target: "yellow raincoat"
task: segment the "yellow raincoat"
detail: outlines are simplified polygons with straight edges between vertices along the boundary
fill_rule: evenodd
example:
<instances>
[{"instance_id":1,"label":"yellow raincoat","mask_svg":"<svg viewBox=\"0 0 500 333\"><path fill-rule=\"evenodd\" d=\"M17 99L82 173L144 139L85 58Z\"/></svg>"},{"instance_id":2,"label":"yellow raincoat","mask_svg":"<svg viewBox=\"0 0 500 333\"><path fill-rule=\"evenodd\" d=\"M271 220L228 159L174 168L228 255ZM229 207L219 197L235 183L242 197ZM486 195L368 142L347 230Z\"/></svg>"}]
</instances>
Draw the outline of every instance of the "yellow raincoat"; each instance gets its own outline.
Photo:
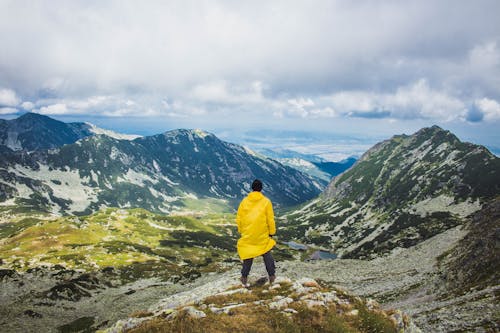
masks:
<instances>
[{"instance_id":1,"label":"yellow raincoat","mask_svg":"<svg viewBox=\"0 0 500 333\"><path fill-rule=\"evenodd\" d=\"M277 242L269 236L276 233L273 209L271 201L260 192L255 191L250 193L247 197L243 199L239 206L236 220L239 232L241 236L237 244L238 254L242 260L257 257L264 254L273 248Z\"/></svg>"}]
</instances>

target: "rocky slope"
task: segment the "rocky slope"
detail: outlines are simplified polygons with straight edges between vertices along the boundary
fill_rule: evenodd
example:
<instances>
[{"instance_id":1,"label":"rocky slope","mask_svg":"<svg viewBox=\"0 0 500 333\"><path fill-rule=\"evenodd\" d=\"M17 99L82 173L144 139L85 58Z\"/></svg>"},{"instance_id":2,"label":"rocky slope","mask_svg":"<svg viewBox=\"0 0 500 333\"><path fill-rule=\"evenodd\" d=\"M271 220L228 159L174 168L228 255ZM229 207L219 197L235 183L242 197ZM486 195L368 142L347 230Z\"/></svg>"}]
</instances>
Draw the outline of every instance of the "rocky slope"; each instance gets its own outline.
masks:
<instances>
[{"instance_id":1,"label":"rocky slope","mask_svg":"<svg viewBox=\"0 0 500 333\"><path fill-rule=\"evenodd\" d=\"M441 273L441 282L442 289L453 294L460 295L470 290L481 290L498 284L500 278L500 197L497 198L488 203L484 208L472 215L465 227L467 234L452 250L443 254L439 259L439 266Z\"/></svg>"},{"instance_id":2,"label":"rocky slope","mask_svg":"<svg viewBox=\"0 0 500 333\"><path fill-rule=\"evenodd\" d=\"M397 247L409 247L448 229L464 223L465 217L479 209L482 203L500 194L500 159L493 155L484 147L462 142L451 133L435 126L430 128L425 128L410 136L396 136L373 147L360 158L353 167L333 180L320 198L285 216L282 221L285 236L332 248L345 258L367 258L386 253Z\"/></svg>"},{"instance_id":3,"label":"rocky slope","mask_svg":"<svg viewBox=\"0 0 500 333\"><path fill-rule=\"evenodd\" d=\"M177 130L154 136L138 138L132 141L115 139L104 135L98 135L85 138L73 144L68 144L59 148L28 153L3 150L0 165L0 199L4 205L33 207L37 209L56 213L77 214L90 213L104 206L125 207L139 207L156 212L170 212L177 208L188 208L193 205L213 205L227 211L235 206L250 189L250 183L255 178L261 178L265 185L264 192L278 206L296 205L312 198L319 194L321 186L303 173L254 153L243 147L220 140L213 135L199 130Z\"/></svg>"}]
</instances>

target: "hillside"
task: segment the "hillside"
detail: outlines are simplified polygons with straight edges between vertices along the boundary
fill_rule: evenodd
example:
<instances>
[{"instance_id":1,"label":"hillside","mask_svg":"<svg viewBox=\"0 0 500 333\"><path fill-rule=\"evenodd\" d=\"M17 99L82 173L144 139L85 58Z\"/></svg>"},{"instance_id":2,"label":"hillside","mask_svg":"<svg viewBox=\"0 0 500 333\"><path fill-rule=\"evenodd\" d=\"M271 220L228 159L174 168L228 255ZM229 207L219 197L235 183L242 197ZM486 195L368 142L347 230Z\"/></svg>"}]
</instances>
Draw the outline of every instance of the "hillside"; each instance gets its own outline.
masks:
<instances>
[{"instance_id":1,"label":"hillside","mask_svg":"<svg viewBox=\"0 0 500 333\"><path fill-rule=\"evenodd\" d=\"M89 126L84 123L66 123L35 113L26 113L18 118L11 120L6 120L0 119L0 145L3 145L13 150L23 150L32 151L42 149L47 149L59 147L65 144L73 143L82 138L93 135Z\"/></svg>"},{"instance_id":2,"label":"hillside","mask_svg":"<svg viewBox=\"0 0 500 333\"><path fill-rule=\"evenodd\" d=\"M264 191L277 207L297 205L313 198L320 193L321 186L309 177L294 169L256 154L240 146L222 141L213 135L199 130L176 130L153 136L138 138L132 141L115 139L105 135L95 135L58 148L27 153L3 150L0 165L0 198L4 206L24 207L56 213L73 214L88 214L104 206L113 207L136 207L163 213L186 209L205 210L231 211L250 190L250 183L255 178L261 178L265 185Z\"/></svg>"},{"instance_id":3,"label":"hillside","mask_svg":"<svg viewBox=\"0 0 500 333\"><path fill-rule=\"evenodd\" d=\"M365 153L352 168L335 178L320 197L307 205L282 217L282 232L288 237L332 248L345 258L365 258L389 252L398 247L409 247L450 228L464 223L465 217L479 209L482 203L500 194L500 160L483 147L462 142L451 133L436 126L425 128L410 136L400 135L378 144Z\"/></svg>"},{"instance_id":4,"label":"hillside","mask_svg":"<svg viewBox=\"0 0 500 333\"><path fill-rule=\"evenodd\" d=\"M9 120L0 119L0 147L3 146L15 151L20 150L31 151L49 149L60 147L66 144L71 144L83 138L99 134L102 134L119 139L133 139L139 136L121 134L112 131L99 128L93 124L80 122L66 123L54 119L40 114L29 112L15 119Z\"/></svg>"}]
</instances>

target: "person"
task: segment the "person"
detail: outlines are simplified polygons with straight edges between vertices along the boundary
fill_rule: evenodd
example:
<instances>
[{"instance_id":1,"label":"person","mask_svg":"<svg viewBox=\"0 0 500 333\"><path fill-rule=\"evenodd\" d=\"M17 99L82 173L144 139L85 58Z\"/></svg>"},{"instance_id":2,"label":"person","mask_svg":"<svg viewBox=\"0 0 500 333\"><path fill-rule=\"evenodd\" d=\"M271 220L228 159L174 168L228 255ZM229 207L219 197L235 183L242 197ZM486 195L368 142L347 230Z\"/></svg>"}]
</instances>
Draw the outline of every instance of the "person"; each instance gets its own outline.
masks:
<instances>
[{"instance_id":1,"label":"person","mask_svg":"<svg viewBox=\"0 0 500 333\"><path fill-rule=\"evenodd\" d=\"M249 287L248 278L254 258L262 255L269 278L270 285L275 281L275 263L270 250L276 245L276 241L272 238L276 232L274 214L271 201L261 193L263 185L260 180L255 179L252 184L252 192L242 200L238 208L236 220L239 234L241 235L237 243L237 249L241 260L243 261L240 280L244 287Z\"/></svg>"}]
</instances>

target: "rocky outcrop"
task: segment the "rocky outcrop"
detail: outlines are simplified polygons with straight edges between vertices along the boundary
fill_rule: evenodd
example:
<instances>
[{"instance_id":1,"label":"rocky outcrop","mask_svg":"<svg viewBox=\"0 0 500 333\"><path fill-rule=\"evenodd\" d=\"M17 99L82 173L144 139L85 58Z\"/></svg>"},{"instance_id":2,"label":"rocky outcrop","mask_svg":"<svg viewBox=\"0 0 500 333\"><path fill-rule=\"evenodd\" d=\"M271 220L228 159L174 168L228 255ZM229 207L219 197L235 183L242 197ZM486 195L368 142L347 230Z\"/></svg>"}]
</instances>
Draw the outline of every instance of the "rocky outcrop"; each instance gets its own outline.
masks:
<instances>
[{"instance_id":1,"label":"rocky outcrop","mask_svg":"<svg viewBox=\"0 0 500 333\"><path fill-rule=\"evenodd\" d=\"M283 327L304 331L317 328L330 329L333 324L336 329L343 328L353 332L384 328L384 332L421 332L407 316L398 310L385 311L381 309L379 304L371 299L365 300L352 295L341 289L329 287L310 278L302 278L294 280L284 277L276 279L273 285L254 286L247 289L234 284L221 291L221 284L217 282L205 285L191 291L169 297L147 311L136 313L134 317L118 321L115 325L103 331L108 333L129 332L146 332L152 330L176 331L179 327L183 327L185 332L195 332L203 326L205 332L214 332L212 328L216 322L218 332L245 331L255 331L257 327L244 327L239 321L250 322L259 321L261 331L275 330L284 333ZM277 322L281 323L274 327Z\"/></svg>"}]
</instances>

